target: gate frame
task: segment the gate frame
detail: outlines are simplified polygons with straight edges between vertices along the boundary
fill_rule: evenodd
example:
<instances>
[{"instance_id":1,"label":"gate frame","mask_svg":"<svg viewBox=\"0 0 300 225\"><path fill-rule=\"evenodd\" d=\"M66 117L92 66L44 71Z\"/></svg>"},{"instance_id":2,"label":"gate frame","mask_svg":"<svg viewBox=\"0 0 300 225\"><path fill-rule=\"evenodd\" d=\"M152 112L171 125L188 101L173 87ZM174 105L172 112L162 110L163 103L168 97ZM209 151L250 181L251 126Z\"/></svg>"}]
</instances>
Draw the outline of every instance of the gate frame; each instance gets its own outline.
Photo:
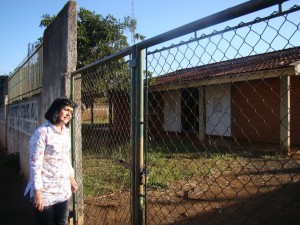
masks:
<instances>
[{"instance_id":1,"label":"gate frame","mask_svg":"<svg viewBox=\"0 0 300 225\"><path fill-rule=\"evenodd\" d=\"M273 6L278 4L280 13L281 11L281 4L289 0L250 0L250 1L243 3L195 21L136 44L121 51L96 61L93 63L77 70L71 73L71 99L74 99L74 83L75 85L74 77L87 71L99 65L127 56L132 56L129 62L129 66L131 69L131 83L132 89L130 94L131 100L131 130L131 150L132 154L131 169L131 225L139 225L146 224L146 219L145 201L146 203L145 186L146 169L144 160L145 146L144 144L146 131L144 118L145 114L144 108L145 104L144 96L148 96L144 91L143 62L144 58L143 51L148 48L153 46L200 30L233 19ZM74 129L74 120L72 120L72 157L75 168L77 171L78 165L76 161L75 152L76 147L74 139L75 132ZM83 204L83 200L78 199L75 193L73 204L75 210L74 215L77 215L77 209L83 210L83 205L78 205L78 203ZM287 142L284 147L289 147L289 143ZM78 183L82 185L82 180L78 180ZM289 134L282 134L283 137ZM78 178L83 179L80 175ZM78 188L82 190L82 186Z\"/></svg>"}]
</instances>

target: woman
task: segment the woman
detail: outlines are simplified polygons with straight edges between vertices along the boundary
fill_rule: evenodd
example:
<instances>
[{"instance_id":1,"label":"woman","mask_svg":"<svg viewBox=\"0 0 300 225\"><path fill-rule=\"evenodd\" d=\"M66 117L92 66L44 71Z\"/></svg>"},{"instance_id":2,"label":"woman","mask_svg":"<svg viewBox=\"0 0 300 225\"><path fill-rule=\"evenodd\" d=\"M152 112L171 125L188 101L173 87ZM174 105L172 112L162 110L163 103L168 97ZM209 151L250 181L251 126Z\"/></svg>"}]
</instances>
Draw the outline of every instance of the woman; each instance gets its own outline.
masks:
<instances>
[{"instance_id":1,"label":"woman","mask_svg":"<svg viewBox=\"0 0 300 225\"><path fill-rule=\"evenodd\" d=\"M70 136L68 127L71 119L74 108L78 106L68 98L62 97L54 100L45 115L47 121L38 128L34 133L29 142L29 148L30 160L29 164L30 170L30 178L25 191L25 195L29 192L32 203L35 210L37 225L67 225L69 213L68 201L71 196L71 191L75 192L77 189L77 184L74 178L74 171L71 164L70 155Z\"/></svg>"}]
</instances>

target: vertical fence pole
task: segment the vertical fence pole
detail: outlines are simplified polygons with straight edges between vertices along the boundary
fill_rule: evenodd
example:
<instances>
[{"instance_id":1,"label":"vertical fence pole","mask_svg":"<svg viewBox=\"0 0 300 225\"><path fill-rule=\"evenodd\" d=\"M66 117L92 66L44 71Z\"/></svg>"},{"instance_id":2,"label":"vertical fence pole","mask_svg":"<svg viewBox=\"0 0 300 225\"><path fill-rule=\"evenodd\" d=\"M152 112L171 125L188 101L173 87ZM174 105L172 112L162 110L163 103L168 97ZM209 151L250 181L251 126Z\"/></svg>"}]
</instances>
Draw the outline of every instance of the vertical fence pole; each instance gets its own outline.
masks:
<instances>
[{"instance_id":1,"label":"vertical fence pole","mask_svg":"<svg viewBox=\"0 0 300 225\"><path fill-rule=\"evenodd\" d=\"M280 122L281 120L280 129L280 139L281 147L288 153L290 153L290 109L291 105L290 100L290 76L284 76L280 78L280 97L281 95L280 104Z\"/></svg>"},{"instance_id":2,"label":"vertical fence pole","mask_svg":"<svg viewBox=\"0 0 300 225\"><path fill-rule=\"evenodd\" d=\"M74 134L74 118L72 118L71 123L71 155L72 165L75 170L76 170L76 162L75 151ZM73 210L72 208L73 214L73 224L76 225L78 220L77 219L77 204L76 206L77 198L76 193L73 193L72 196L72 204ZM70 80L70 99L74 101L74 76L71 75ZM76 171L75 172L76 174Z\"/></svg>"},{"instance_id":3,"label":"vertical fence pole","mask_svg":"<svg viewBox=\"0 0 300 225\"><path fill-rule=\"evenodd\" d=\"M131 67L131 76L130 80L131 84L130 103L131 105L130 110L131 114L130 116L131 122L130 120L131 128L131 225L135 223L136 202L135 193L136 195L135 184L135 148L135 135L136 137L135 124L136 109L135 100L136 92L135 83L136 85L135 78L136 78L135 71L136 64L135 53L135 45L134 47L133 45L132 50L131 58L129 66Z\"/></svg>"},{"instance_id":4,"label":"vertical fence pole","mask_svg":"<svg viewBox=\"0 0 300 225\"><path fill-rule=\"evenodd\" d=\"M81 79L76 79L78 76L71 75L70 93L70 97L78 106L76 110L74 110L74 116L71 121L71 133L72 165L75 171L75 177L78 187L77 191L73 195L72 201L73 209L73 225L84 225L84 214L83 210L84 206L83 201L83 178L82 173L83 175L82 166L82 137L81 133L82 129L81 122L82 124L81 115ZM76 84L76 89L75 87Z\"/></svg>"},{"instance_id":5,"label":"vertical fence pole","mask_svg":"<svg viewBox=\"0 0 300 225\"><path fill-rule=\"evenodd\" d=\"M136 168L138 174L136 182L136 187L138 187L138 198L139 218L138 222L139 220L139 225L145 224L144 215L145 217L145 207L144 209L145 204L144 202L145 198L144 187L146 175L145 171L144 162L144 113L144 91L143 64L144 60L143 53L144 51L138 49L138 53L137 68L137 89L138 99L137 103L138 105L137 109L138 117L138 122L137 126L138 126L137 130L138 134L137 140L138 142L137 146L138 146L137 150L136 159L139 163L139 164Z\"/></svg>"},{"instance_id":6,"label":"vertical fence pole","mask_svg":"<svg viewBox=\"0 0 300 225\"><path fill-rule=\"evenodd\" d=\"M144 170L144 98L142 64L142 54L140 50L135 45L132 49L132 56L131 65L130 65L132 69L131 84L132 89L131 94L131 131L132 139L131 137L132 147L132 180L131 178L132 186L132 225L140 225L144 224L144 186L143 182Z\"/></svg>"}]
</instances>

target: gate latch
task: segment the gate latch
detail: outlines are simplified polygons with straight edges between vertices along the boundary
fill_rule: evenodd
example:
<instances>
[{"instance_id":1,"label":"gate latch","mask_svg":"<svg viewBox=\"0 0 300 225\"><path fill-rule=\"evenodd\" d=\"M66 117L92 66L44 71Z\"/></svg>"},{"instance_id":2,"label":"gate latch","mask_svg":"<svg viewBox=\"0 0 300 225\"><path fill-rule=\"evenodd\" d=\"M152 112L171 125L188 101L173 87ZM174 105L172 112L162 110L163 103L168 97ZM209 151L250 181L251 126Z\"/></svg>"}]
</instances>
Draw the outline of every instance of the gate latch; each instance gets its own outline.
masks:
<instances>
[{"instance_id":1,"label":"gate latch","mask_svg":"<svg viewBox=\"0 0 300 225\"><path fill-rule=\"evenodd\" d=\"M142 173L141 171L140 174L140 184L143 185L146 183L147 175L146 169L143 169Z\"/></svg>"}]
</instances>

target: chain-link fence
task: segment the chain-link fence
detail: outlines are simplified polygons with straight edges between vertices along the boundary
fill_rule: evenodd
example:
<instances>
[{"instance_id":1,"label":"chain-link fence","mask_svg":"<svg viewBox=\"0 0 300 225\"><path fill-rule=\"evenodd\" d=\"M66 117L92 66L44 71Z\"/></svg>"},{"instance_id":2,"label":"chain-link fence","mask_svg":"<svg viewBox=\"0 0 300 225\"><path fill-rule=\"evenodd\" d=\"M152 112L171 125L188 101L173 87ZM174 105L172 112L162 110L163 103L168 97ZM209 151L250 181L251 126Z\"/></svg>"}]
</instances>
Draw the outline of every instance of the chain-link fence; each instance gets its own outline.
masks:
<instances>
[{"instance_id":1,"label":"chain-link fence","mask_svg":"<svg viewBox=\"0 0 300 225\"><path fill-rule=\"evenodd\" d=\"M300 124L299 120L300 112L299 70L300 50L300 19L298 6L253 19L242 22L223 17L246 7L242 6L214 16L219 23L210 23L213 16L196 22L200 26L187 25L185 29L191 31L191 36L183 32L179 41L162 42L176 37L163 37L147 41L132 47L124 58L124 52L118 57L100 60L98 64L73 74L81 74L74 92L81 104L81 113L75 118L83 120L77 129L81 130L82 146L82 174L84 202L85 224L137 224L141 221L146 224L203 224L207 225L226 224L299 224L300 218L300 153ZM144 77L141 81L144 93L139 92L133 81L136 74L130 75L132 68L142 71ZM128 61L129 53L146 49L144 57L132 55ZM144 66L139 63L144 58L146 62ZM133 219L140 213L142 218ZM142 137L135 134L143 132ZM137 161L142 160L142 167ZM141 124L144 129L138 129Z\"/></svg>"},{"instance_id":2,"label":"chain-link fence","mask_svg":"<svg viewBox=\"0 0 300 225\"><path fill-rule=\"evenodd\" d=\"M130 159L131 155L130 140L130 73L128 63L128 59L125 57L113 61L107 62L88 70L81 74L80 78L75 78L75 91L81 89L81 99L77 98L77 102L81 102L81 127L82 149L82 171L84 207L84 216L85 224L118 224L122 223L126 224L130 224L130 200L131 196L130 191Z\"/></svg>"},{"instance_id":3,"label":"chain-link fence","mask_svg":"<svg viewBox=\"0 0 300 225\"><path fill-rule=\"evenodd\" d=\"M300 105L300 93L297 89L300 84L300 78L296 76L294 67L289 65L300 59L300 44L299 20L292 11L284 13L274 13L270 16L238 24L206 35L202 31L195 38L148 52L147 56L148 94L148 121L147 170L148 174L147 191L147 224L252 224L296 224L300 222L299 211L300 161L295 155L300 143L299 135L300 127L298 120ZM287 157L288 152L292 157Z\"/></svg>"}]
</instances>

